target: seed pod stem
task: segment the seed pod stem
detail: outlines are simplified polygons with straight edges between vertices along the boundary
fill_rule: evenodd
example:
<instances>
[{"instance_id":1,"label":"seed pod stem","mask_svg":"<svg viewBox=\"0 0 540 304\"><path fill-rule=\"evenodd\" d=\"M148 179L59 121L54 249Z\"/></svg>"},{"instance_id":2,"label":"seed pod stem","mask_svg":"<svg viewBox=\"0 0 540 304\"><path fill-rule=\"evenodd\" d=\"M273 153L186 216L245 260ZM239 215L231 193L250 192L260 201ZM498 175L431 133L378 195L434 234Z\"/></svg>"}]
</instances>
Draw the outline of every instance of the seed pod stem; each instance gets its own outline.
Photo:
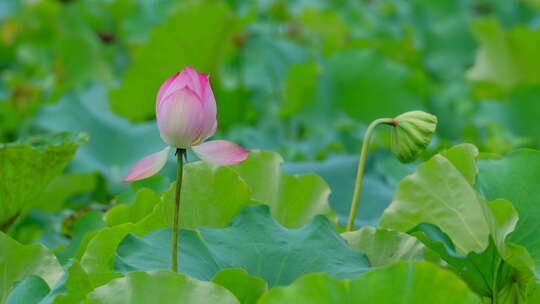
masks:
<instances>
[{"instance_id":1,"label":"seed pod stem","mask_svg":"<svg viewBox=\"0 0 540 304\"><path fill-rule=\"evenodd\" d=\"M361 150L360 155L357 172L355 185L354 192L352 200L351 205L346 231L352 231L357 210L362 184L363 174L365 167L369 145L372 134L375 128L380 124L395 125L395 120L391 118L381 118L373 121L368 127L365 133Z\"/></svg>"}]
</instances>

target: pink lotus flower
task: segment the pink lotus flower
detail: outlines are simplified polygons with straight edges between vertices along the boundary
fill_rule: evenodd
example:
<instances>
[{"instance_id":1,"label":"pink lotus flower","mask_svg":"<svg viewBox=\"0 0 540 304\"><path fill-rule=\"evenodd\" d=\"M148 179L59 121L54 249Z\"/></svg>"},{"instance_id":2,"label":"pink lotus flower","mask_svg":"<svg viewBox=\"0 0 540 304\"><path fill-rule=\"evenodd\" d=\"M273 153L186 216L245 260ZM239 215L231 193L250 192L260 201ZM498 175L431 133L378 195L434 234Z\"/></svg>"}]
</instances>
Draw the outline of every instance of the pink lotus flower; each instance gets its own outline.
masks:
<instances>
[{"instance_id":1,"label":"pink lotus flower","mask_svg":"<svg viewBox=\"0 0 540 304\"><path fill-rule=\"evenodd\" d=\"M123 181L126 182L143 179L151 176L160 171L167 161L171 147L179 149L191 149L201 159L210 163L223 166L239 163L247 158L249 151L231 142L223 140L204 141L215 133L217 127L216 112L216 102L207 76L201 73L197 73L192 67L188 66L182 72L177 73L162 84L156 97L156 112L157 122L161 137L169 145L161 151L145 157L132 167Z\"/></svg>"}]
</instances>

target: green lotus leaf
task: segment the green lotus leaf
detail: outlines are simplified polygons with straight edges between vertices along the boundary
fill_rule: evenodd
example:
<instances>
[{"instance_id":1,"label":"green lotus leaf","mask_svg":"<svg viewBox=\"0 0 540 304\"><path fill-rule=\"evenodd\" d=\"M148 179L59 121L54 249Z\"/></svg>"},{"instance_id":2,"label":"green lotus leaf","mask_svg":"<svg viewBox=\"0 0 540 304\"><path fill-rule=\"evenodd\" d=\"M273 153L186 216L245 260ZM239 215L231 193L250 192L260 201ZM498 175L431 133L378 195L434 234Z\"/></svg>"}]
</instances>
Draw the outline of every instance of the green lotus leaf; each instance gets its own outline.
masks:
<instances>
[{"instance_id":1,"label":"green lotus leaf","mask_svg":"<svg viewBox=\"0 0 540 304\"><path fill-rule=\"evenodd\" d=\"M154 208L161 200L161 196L158 194L147 188L143 188L136 191L133 200L130 204L120 204L108 210L104 216L107 226L111 227L126 223L135 223L140 221L150 214Z\"/></svg>"},{"instance_id":2,"label":"green lotus leaf","mask_svg":"<svg viewBox=\"0 0 540 304\"><path fill-rule=\"evenodd\" d=\"M217 228L226 227L237 215L243 207L254 203L251 192L249 187L234 170L229 167L221 167L202 162L189 163L185 168L184 179L182 187L180 221L180 228L194 229L201 226ZM173 211L175 191L175 183L162 195L162 202L155 207L153 212L147 221L153 221L162 223L162 228L171 226Z\"/></svg>"},{"instance_id":3,"label":"green lotus leaf","mask_svg":"<svg viewBox=\"0 0 540 304\"><path fill-rule=\"evenodd\" d=\"M255 304L258 300L267 290L267 283L263 280L257 277L248 274L244 269L235 268L219 270L212 279L213 282L227 289L232 292L241 304Z\"/></svg>"},{"instance_id":4,"label":"green lotus leaf","mask_svg":"<svg viewBox=\"0 0 540 304\"><path fill-rule=\"evenodd\" d=\"M115 253L116 249L125 236L138 230L136 225L131 223L128 223L111 227L107 227L96 232L88 236L84 243L81 247L77 257L80 262L82 269L87 273L89 280L94 288L105 284L116 278L121 277L118 273L114 272L114 267Z\"/></svg>"},{"instance_id":5,"label":"green lotus leaf","mask_svg":"<svg viewBox=\"0 0 540 304\"><path fill-rule=\"evenodd\" d=\"M472 251L481 252L488 246L489 226L483 210L483 201L476 192L471 183L476 171L476 167L470 165L476 157L478 151L472 145L464 144L452 148L445 152L436 155L419 166L415 173L405 178L399 185L392 203L385 211L381 219L381 227L407 232L422 223L428 223L437 226L451 238L458 252L465 254Z\"/></svg>"},{"instance_id":6,"label":"green lotus leaf","mask_svg":"<svg viewBox=\"0 0 540 304\"><path fill-rule=\"evenodd\" d=\"M499 294L500 290L505 289L513 290L517 296L523 297L523 284L527 284L528 280L522 280L519 273L509 264L505 262L502 258L493 242L481 253L471 252L466 255L461 254L456 251L454 246L449 237L436 227L430 224L421 224L409 232L423 242L430 249L438 253L441 258L448 264L449 268L461 277L468 284L471 289L481 296L492 298L495 294Z\"/></svg>"},{"instance_id":7,"label":"green lotus leaf","mask_svg":"<svg viewBox=\"0 0 540 304\"><path fill-rule=\"evenodd\" d=\"M30 275L25 279L17 283L6 299L5 304L18 304L22 303L27 304L37 304L49 293L50 289L46 282L40 277L32 275Z\"/></svg>"},{"instance_id":8,"label":"green lotus leaf","mask_svg":"<svg viewBox=\"0 0 540 304\"><path fill-rule=\"evenodd\" d=\"M289 175L285 174L281 168L284 159L277 153L265 151L251 151L248 159L232 167L248 185L252 193L252 198L262 203L269 205L273 217L283 225L289 228L298 228L303 226L310 221L312 217L319 214L326 215L332 220L334 220L334 214L331 210L328 203L328 197L330 190L325 181L319 176L315 174Z\"/></svg>"},{"instance_id":9,"label":"green lotus leaf","mask_svg":"<svg viewBox=\"0 0 540 304\"><path fill-rule=\"evenodd\" d=\"M39 196L51 181L55 177L61 173L77 149L80 142L86 139L81 135L72 135L68 133L60 133L54 135L30 138L26 141L7 144L0 144L0 195L0 230L5 230L22 214L35 207L39 207L36 202L43 203L47 202L37 200Z\"/></svg>"},{"instance_id":10,"label":"green lotus leaf","mask_svg":"<svg viewBox=\"0 0 540 304\"><path fill-rule=\"evenodd\" d=\"M343 239L335 232L327 219L321 216L317 216L305 226L295 230L285 228L271 217L269 207L264 205L245 207L229 228L220 229L200 228L196 231L181 229L179 239L179 268L181 272L201 280L210 280L218 270L226 268L243 268L251 275L262 278L267 282L269 287L289 284L301 275L312 272L320 272L327 273L339 278L353 278L369 269L369 264L364 254L351 249ZM132 234L128 235L118 246L115 268L117 272L125 273L137 270L170 269L170 249L171 229L163 229L149 233L143 237L138 237Z\"/></svg>"},{"instance_id":11,"label":"green lotus leaf","mask_svg":"<svg viewBox=\"0 0 540 304\"><path fill-rule=\"evenodd\" d=\"M540 178L540 151L532 150L519 150L509 154L500 160L482 159L479 163L479 168L478 187L481 193L488 199L493 199L502 198L511 201L518 213L519 219L513 232L508 235L507 242L516 244L525 247L534 261L534 265L530 265L532 270L540 280L540 244L538 235L540 235L540 191L537 183Z\"/></svg>"},{"instance_id":12,"label":"green lotus leaf","mask_svg":"<svg viewBox=\"0 0 540 304\"><path fill-rule=\"evenodd\" d=\"M389 265L399 261L418 261L424 259L427 250L424 245L415 238L405 233L386 229L366 226L355 231L342 233L341 235L353 249L366 254L371 266L376 267Z\"/></svg>"},{"instance_id":13,"label":"green lotus leaf","mask_svg":"<svg viewBox=\"0 0 540 304\"><path fill-rule=\"evenodd\" d=\"M107 284L96 289L89 294L83 302L89 304L97 304L101 303L112 304L144 304L148 303L175 304L179 303L202 304L212 303L235 304L240 302L226 289L211 282L202 282L184 275L163 270L145 272L139 271L127 274L126 277L116 279Z\"/></svg>"},{"instance_id":14,"label":"green lotus leaf","mask_svg":"<svg viewBox=\"0 0 540 304\"><path fill-rule=\"evenodd\" d=\"M64 271L55 256L45 247L39 244L27 245L23 245L19 243L0 231L0 273L3 277L0 281L0 303L4 303L6 300L14 283L24 280L31 275L41 277L48 286L48 288L52 288L57 281L62 277ZM20 289L16 287L16 292L21 292L25 288L27 284L36 285L41 285L33 279L28 279L31 281L20 283L24 284Z\"/></svg>"},{"instance_id":15,"label":"green lotus leaf","mask_svg":"<svg viewBox=\"0 0 540 304\"><path fill-rule=\"evenodd\" d=\"M309 274L300 278L289 286L274 288L264 295L259 302L261 304L290 303L331 304L335 303L396 304L424 303L429 304L481 304L480 298L469 289L466 284L454 274L433 264L425 262L410 263L410 264L400 262L385 268L373 270L355 279L348 281L335 279L323 274Z\"/></svg>"}]
</instances>

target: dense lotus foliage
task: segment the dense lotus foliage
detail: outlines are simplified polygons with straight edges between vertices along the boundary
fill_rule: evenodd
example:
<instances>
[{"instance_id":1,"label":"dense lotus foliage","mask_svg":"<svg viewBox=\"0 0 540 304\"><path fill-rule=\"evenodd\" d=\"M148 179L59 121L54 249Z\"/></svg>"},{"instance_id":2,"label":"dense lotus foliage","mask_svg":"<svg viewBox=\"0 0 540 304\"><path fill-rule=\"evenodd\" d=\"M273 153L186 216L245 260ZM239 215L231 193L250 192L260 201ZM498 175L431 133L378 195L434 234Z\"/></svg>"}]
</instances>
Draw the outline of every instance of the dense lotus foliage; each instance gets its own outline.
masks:
<instances>
[{"instance_id":1,"label":"dense lotus foliage","mask_svg":"<svg viewBox=\"0 0 540 304\"><path fill-rule=\"evenodd\" d=\"M365 1L71 0L0 0L0 304L144 303L327 304L335 303L540 304L540 9L538 0ZM178 273L170 259L175 249Z\"/></svg>"}]
</instances>

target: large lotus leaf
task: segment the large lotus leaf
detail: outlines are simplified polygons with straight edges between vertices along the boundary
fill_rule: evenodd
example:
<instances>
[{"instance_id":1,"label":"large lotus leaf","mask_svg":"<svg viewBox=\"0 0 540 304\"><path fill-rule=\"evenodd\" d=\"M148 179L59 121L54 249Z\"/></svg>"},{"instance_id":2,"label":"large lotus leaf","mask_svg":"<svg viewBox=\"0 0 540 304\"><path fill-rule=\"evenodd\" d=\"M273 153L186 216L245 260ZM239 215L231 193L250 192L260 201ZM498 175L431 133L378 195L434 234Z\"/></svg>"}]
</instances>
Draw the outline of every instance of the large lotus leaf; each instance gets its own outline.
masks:
<instances>
[{"instance_id":1,"label":"large lotus leaf","mask_svg":"<svg viewBox=\"0 0 540 304\"><path fill-rule=\"evenodd\" d=\"M407 177L400 183L392 203L385 211L381 219L381 226L405 232L422 223L433 224L449 235L455 245L458 252L465 254L472 251L481 252L488 246L489 225L483 211L483 202L476 192L470 182L476 168L466 165L475 159L477 151L472 145L465 144L457 146L445 152L436 155L419 166L415 173ZM456 149L463 151L468 151L468 153L452 153ZM460 159L456 159L458 155Z\"/></svg>"},{"instance_id":2,"label":"large lotus leaf","mask_svg":"<svg viewBox=\"0 0 540 304\"><path fill-rule=\"evenodd\" d=\"M353 250L346 243L334 230L326 218L319 215L306 225L296 230L286 229L271 217L268 205L246 206L229 228L221 229L199 228L199 231L181 230L179 238L179 267L181 272L201 280L210 280L218 270L226 268L244 268L249 274L265 279L270 287L289 284L301 275L311 272L323 272L339 278L353 278L369 269L369 264L364 254ZM142 237L130 234L118 246L115 269L122 273L137 270L170 269L170 251L171 229L156 230Z\"/></svg>"},{"instance_id":3,"label":"large lotus leaf","mask_svg":"<svg viewBox=\"0 0 540 304\"><path fill-rule=\"evenodd\" d=\"M153 117L155 112L155 97L160 86L166 79L182 69L187 65L191 65L200 72L213 72L226 46L231 33L235 26L234 16L226 4L218 1L207 1L203 2L194 2L182 8L178 13L173 15L152 30L150 40L135 52L133 56L133 62L125 73L122 84L118 89L111 91L111 104L113 111L132 120L145 120Z\"/></svg>"},{"instance_id":4,"label":"large lotus leaf","mask_svg":"<svg viewBox=\"0 0 540 304\"><path fill-rule=\"evenodd\" d=\"M215 283L226 288L234 294L241 304L255 304L258 300L267 290L267 283L263 280L257 277L250 275L243 269L235 268L224 269L216 273L212 280Z\"/></svg>"},{"instance_id":5,"label":"large lotus leaf","mask_svg":"<svg viewBox=\"0 0 540 304\"><path fill-rule=\"evenodd\" d=\"M537 278L540 278L540 230L540 190L537 183L540 179L540 152L535 150L519 150L509 154L501 160L482 159L479 163L479 168L478 187L481 193L488 199L504 198L510 200L513 204L518 213L519 219L514 231L508 236L507 241L520 245L526 248L535 262L534 271Z\"/></svg>"},{"instance_id":6,"label":"large lotus leaf","mask_svg":"<svg viewBox=\"0 0 540 304\"><path fill-rule=\"evenodd\" d=\"M8 144L0 144L0 207L0 230L5 230L21 214L36 206L36 200L52 179L61 173L77 149L80 141L85 139L79 135L71 135L66 132L49 136L31 138L25 142L19 142Z\"/></svg>"},{"instance_id":7,"label":"large lotus leaf","mask_svg":"<svg viewBox=\"0 0 540 304\"><path fill-rule=\"evenodd\" d=\"M410 110L422 108L419 86L415 85L415 74L405 66L371 50L346 50L335 53L324 65L321 80L321 87L325 90L320 95L324 102L333 107L338 106L351 116L367 124L380 117L393 117Z\"/></svg>"},{"instance_id":8,"label":"large lotus leaf","mask_svg":"<svg viewBox=\"0 0 540 304\"><path fill-rule=\"evenodd\" d=\"M174 189L174 184L164 194L159 195L148 189L142 188L136 192L134 200L130 205L121 204L112 208L106 213L105 218L109 228L100 230L94 235L89 236L85 245L80 251L81 265L88 273L95 287L101 285L118 276L113 270L115 252L119 243L127 234L132 233L142 236L153 230L170 227L172 220ZM254 203L250 198L251 194L247 185L234 170L228 167L218 167L202 162L196 162L186 165L185 170L183 189L181 199L180 226L184 228L195 228L201 226L207 226L217 228L226 227L234 218L243 206Z\"/></svg>"},{"instance_id":9,"label":"large lotus leaf","mask_svg":"<svg viewBox=\"0 0 540 304\"><path fill-rule=\"evenodd\" d=\"M182 303L199 304L217 303L230 304L239 303L237 299L226 289L210 282L202 282L184 275L163 270L144 272L141 271L129 273L125 277L113 280L108 284L98 288L91 292L82 303L95 304L103 303L110 304L145 304L149 303L172 304Z\"/></svg>"},{"instance_id":10,"label":"large lotus leaf","mask_svg":"<svg viewBox=\"0 0 540 304\"><path fill-rule=\"evenodd\" d=\"M512 87L521 82L532 83L540 83L540 61L537 56L540 51L540 31L530 29L525 26L517 26L507 31L493 18L476 21L473 26L473 30L477 39L480 44L480 48L478 52L475 65L468 73L469 78L475 81L494 83L506 87Z\"/></svg>"},{"instance_id":11,"label":"large lotus leaf","mask_svg":"<svg viewBox=\"0 0 540 304\"><path fill-rule=\"evenodd\" d=\"M55 131L68 130L89 133L90 141L81 146L70 166L74 172L81 173L93 172L97 170L113 182L113 190L117 190L119 183L131 167L143 157L161 150L166 145L161 139L155 123L133 124L111 113L107 104L107 90L102 86L94 85L81 92L72 92L65 95L55 104L42 107L33 121L38 127L48 131Z\"/></svg>"},{"instance_id":12,"label":"large lotus leaf","mask_svg":"<svg viewBox=\"0 0 540 304\"><path fill-rule=\"evenodd\" d=\"M291 176L284 173L280 166L283 161L282 157L278 154L274 152L260 151L252 151L246 161L232 167L248 185L252 193L252 198L270 206L272 216L276 219L283 225L290 228L297 228L303 226L314 216L319 214L328 215L331 211L328 202L328 197L330 190L325 181L319 176L315 174L311 174L295 175Z\"/></svg>"},{"instance_id":13,"label":"large lotus leaf","mask_svg":"<svg viewBox=\"0 0 540 304\"><path fill-rule=\"evenodd\" d=\"M337 212L339 222L342 226L346 225L349 214L350 206L353 193L356 173L358 162L358 156L342 156L344 155L330 158L321 162L288 162L284 164L284 169L287 173L294 174L298 174L315 173L321 176L328 184L332 191L329 198L332 209ZM391 202L394 191L380 176L371 172L366 172L363 179L363 188L357 213L355 222L356 226L377 225L384 210Z\"/></svg>"},{"instance_id":14,"label":"large lotus leaf","mask_svg":"<svg viewBox=\"0 0 540 304\"><path fill-rule=\"evenodd\" d=\"M341 235L349 244L352 248L366 254L371 266L377 267L389 265L399 261L416 261L423 260L426 253L426 249L424 245L415 238L405 233L381 228L369 227L363 227L355 231L342 233Z\"/></svg>"},{"instance_id":15,"label":"large lotus leaf","mask_svg":"<svg viewBox=\"0 0 540 304\"><path fill-rule=\"evenodd\" d=\"M468 289L467 285L454 274L433 264L425 262L399 263L384 268L373 270L353 280L343 281L335 279L323 274L309 274L299 279L289 286L274 288L264 295L258 303L262 304L300 303L321 304L346 303L379 304L407 304L414 303L437 304L481 304L480 298Z\"/></svg>"},{"instance_id":16,"label":"large lotus leaf","mask_svg":"<svg viewBox=\"0 0 540 304\"><path fill-rule=\"evenodd\" d=\"M11 289L13 284L26 278L31 275L39 276L46 282L49 288L52 288L56 282L60 279L64 272L56 258L49 250L42 245L38 244L28 245L23 245L12 239L4 233L0 232L0 273L2 277L0 281L0 303L4 303Z\"/></svg>"}]
</instances>

